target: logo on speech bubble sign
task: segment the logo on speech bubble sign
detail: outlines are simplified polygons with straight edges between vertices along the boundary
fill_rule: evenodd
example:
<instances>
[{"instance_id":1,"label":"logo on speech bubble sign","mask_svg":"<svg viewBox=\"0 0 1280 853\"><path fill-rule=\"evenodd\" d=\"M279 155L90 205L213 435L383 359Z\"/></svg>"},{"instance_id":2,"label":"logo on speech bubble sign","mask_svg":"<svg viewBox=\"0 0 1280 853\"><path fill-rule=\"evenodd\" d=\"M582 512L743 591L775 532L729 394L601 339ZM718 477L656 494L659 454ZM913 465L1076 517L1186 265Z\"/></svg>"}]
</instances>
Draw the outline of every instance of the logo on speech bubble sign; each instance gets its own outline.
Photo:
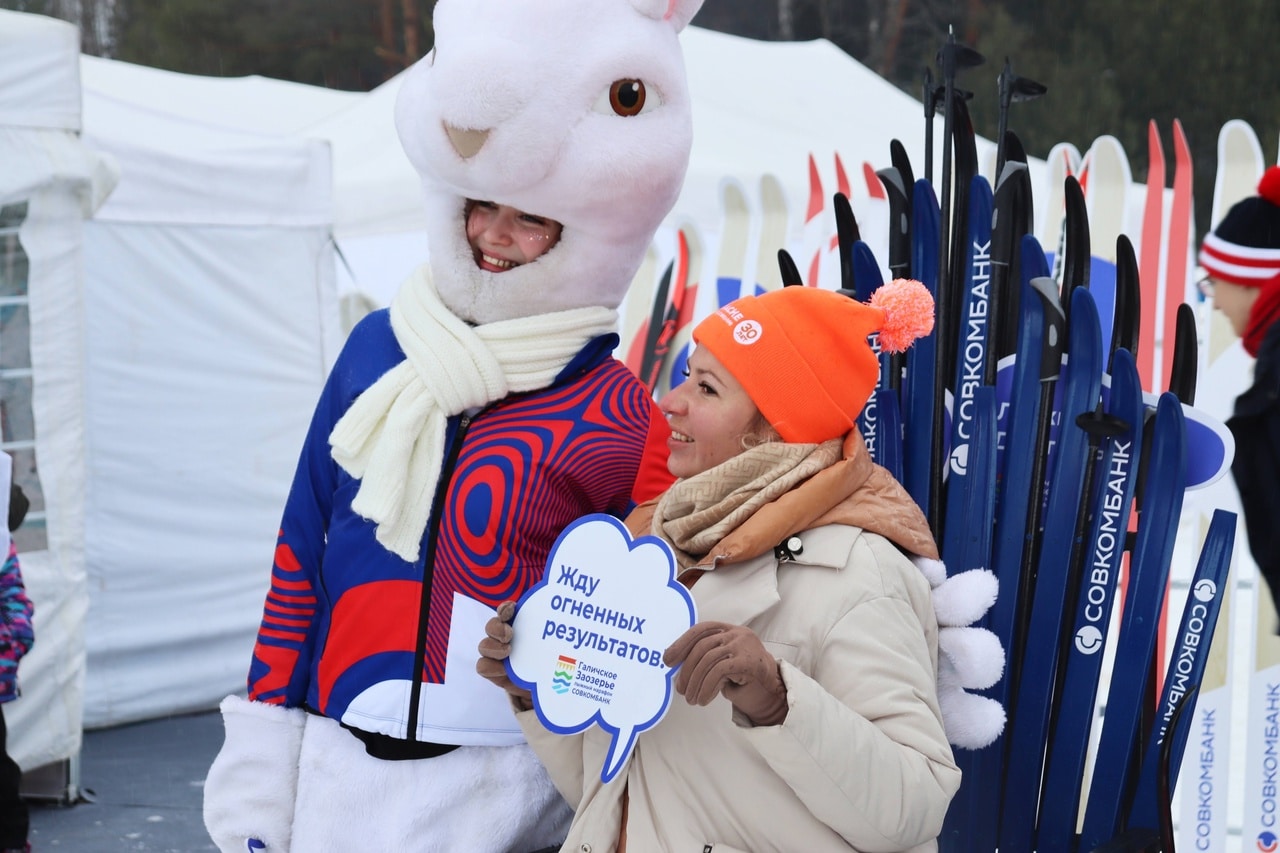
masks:
<instances>
[{"instance_id":1,"label":"logo on speech bubble sign","mask_svg":"<svg viewBox=\"0 0 1280 853\"><path fill-rule=\"evenodd\" d=\"M594 513L576 520L560 534L547 560L544 578L520 599L513 622L514 636L506 670L514 682L532 692L535 710L546 729L561 734L575 734L595 724L613 735L600 777L608 783L624 765L633 748L637 734L659 723L671 703L673 671L662 662L662 651L696 622L696 608L688 590L675 580L676 563L670 547L657 537L644 536L634 540L616 517Z\"/></svg>"}]
</instances>

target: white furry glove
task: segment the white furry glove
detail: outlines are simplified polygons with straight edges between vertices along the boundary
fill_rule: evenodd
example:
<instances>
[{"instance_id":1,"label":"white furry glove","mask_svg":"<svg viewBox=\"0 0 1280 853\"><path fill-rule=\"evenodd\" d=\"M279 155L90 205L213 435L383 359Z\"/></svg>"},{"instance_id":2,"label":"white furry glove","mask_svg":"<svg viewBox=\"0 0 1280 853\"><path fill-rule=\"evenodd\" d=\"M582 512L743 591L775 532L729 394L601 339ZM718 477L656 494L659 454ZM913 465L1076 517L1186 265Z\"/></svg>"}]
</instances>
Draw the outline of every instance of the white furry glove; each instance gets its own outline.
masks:
<instances>
[{"instance_id":1,"label":"white furry glove","mask_svg":"<svg viewBox=\"0 0 1280 853\"><path fill-rule=\"evenodd\" d=\"M994 604L998 591L998 583L993 573L986 569L972 569L947 578L945 566L941 561L916 556L911 559L930 582L935 613L939 626L939 661L938 692L945 730L952 745L963 749L980 749L991 744L1003 731L1006 719L1004 707L997 700L967 692L991 687L1001 678L1004 668L1004 651L997 636L987 629L974 626Z\"/></svg>"},{"instance_id":2,"label":"white furry glove","mask_svg":"<svg viewBox=\"0 0 1280 853\"><path fill-rule=\"evenodd\" d=\"M205 783L203 812L206 829L222 853L245 853L250 838L264 842L267 853L286 853L290 849L297 784L298 764L306 712L299 708L289 708L251 701L233 694L221 702L225 733L224 744L209 770Z\"/></svg>"}]
</instances>

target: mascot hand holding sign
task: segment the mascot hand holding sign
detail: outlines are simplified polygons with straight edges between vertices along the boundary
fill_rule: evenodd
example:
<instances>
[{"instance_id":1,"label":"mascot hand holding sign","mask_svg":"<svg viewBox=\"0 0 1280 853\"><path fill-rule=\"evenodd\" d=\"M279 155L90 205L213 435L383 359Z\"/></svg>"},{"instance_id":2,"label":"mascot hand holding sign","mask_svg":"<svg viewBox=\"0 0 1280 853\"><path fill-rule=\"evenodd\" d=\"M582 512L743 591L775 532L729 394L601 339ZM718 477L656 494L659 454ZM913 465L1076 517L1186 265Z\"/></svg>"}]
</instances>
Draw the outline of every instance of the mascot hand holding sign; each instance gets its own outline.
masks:
<instances>
[{"instance_id":1,"label":"mascot hand holding sign","mask_svg":"<svg viewBox=\"0 0 1280 853\"><path fill-rule=\"evenodd\" d=\"M474 651L495 605L518 597L540 578L549 550L568 523L591 512L619 515L666 487L666 425L645 388L615 358L617 309L659 224L675 202L687 165L693 129L678 35L702 0L439 0L434 12L435 48L406 75L396 108L397 129L426 191L430 261L404 284L388 310L373 313L354 329L319 399L281 522L271 582L244 697L223 700L226 741L206 780L205 823L222 851L244 851L252 838L269 850L529 851L561 841L571 815L526 744L503 693L474 672Z\"/></svg>"}]
</instances>

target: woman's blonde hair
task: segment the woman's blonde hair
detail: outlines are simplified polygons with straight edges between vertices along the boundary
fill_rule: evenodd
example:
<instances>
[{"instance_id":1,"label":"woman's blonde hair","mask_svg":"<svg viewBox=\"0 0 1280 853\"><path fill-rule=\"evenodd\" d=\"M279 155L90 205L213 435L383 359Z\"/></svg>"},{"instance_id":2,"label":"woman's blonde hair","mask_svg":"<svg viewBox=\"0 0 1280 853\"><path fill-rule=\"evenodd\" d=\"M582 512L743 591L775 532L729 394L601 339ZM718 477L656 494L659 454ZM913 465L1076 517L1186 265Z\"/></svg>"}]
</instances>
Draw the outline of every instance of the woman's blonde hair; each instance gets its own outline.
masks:
<instances>
[{"instance_id":1,"label":"woman's blonde hair","mask_svg":"<svg viewBox=\"0 0 1280 853\"><path fill-rule=\"evenodd\" d=\"M783 441L777 430L772 426L761 412L757 410L755 417L747 431L742 435L741 444L745 451L770 442Z\"/></svg>"}]
</instances>

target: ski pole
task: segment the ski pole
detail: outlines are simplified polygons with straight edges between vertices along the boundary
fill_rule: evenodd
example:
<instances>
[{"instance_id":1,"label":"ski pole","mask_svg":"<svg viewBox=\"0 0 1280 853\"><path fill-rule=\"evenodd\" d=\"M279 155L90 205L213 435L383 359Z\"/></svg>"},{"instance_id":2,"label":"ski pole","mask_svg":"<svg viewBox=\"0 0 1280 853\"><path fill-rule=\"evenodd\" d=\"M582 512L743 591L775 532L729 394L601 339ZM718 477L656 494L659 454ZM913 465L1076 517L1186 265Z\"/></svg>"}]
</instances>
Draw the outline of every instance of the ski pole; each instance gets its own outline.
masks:
<instances>
[{"instance_id":1,"label":"ski pole","mask_svg":"<svg viewBox=\"0 0 1280 853\"><path fill-rule=\"evenodd\" d=\"M1008 114L1012 103L1031 100L1046 93L1047 87L1035 81L1014 74L1009 60L1006 56L1005 64L998 78L999 103L997 141L996 175L1000 175L1005 163L1005 139L1008 122Z\"/></svg>"},{"instance_id":2,"label":"ski pole","mask_svg":"<svg viewBox=\"0 0 1280 853\"><path fill-rule=\"evenodd\" d=\"M924 70L922 92L922 102L924 110L925 124L924 159L923 180L932 181L934 118L937 108L937 99L938 93L934 85L932 71L927 65Z\"/></svg>"}]
</instances>

